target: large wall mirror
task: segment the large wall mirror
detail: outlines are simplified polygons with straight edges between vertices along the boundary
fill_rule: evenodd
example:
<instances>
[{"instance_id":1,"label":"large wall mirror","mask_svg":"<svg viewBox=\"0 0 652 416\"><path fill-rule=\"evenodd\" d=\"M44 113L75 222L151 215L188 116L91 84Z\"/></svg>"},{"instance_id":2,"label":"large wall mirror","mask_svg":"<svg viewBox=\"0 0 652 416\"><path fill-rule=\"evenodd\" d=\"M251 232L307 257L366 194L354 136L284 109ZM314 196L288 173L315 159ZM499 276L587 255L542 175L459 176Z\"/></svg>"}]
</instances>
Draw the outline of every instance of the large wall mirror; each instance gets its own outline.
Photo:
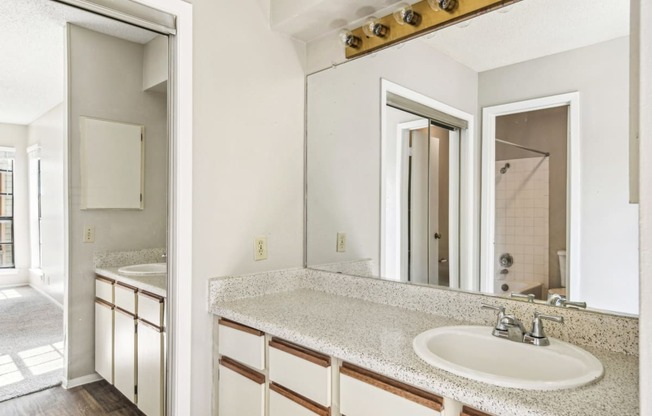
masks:
<instances>
[{"instance_id":1,"label":"large wall mirror","mask_svg":"<svg viewBox=\"0 0 652 416\"><path fill-rule=\"evenodd\" d=\"M360 58L307 76L307 266L332 271L509 296L514 295L563 305L630 314L638 314L638 205L629 202L629 127L630 51L629 2L527 0Z\"/></svg>"}]
</instances>

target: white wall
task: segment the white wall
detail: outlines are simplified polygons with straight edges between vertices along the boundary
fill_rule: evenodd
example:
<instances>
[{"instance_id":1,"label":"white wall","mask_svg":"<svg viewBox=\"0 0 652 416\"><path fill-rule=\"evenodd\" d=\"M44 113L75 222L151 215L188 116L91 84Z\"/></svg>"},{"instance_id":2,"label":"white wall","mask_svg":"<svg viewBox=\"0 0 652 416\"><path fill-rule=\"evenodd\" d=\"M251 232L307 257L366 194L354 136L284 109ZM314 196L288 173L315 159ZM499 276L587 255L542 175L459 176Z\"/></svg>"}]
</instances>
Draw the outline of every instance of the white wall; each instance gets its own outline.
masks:
<instances>
[{"instance_id":1,"label":"white wall","mask_svg":"<svg viewBox=\"0 0 652 416\"><path fill-rule=\"evenodd\" d=\"M484 107L574 91L580 91L581 128L580 161L581 177L581 247L582 293L570 295L575 299L586 301L590 307L638 314L638 270L638 205L629 204L628 132L629 120L629 38L625 37L587 47L481 73L479 79L479 105Z\"/></svg>"},{"instance_id":2,"label":"white wall","mask_svg":"<svg viewBox=\"0 0 652 416\"><path fill-rule=\"evenodd\" d=\"M166 36L158 35L144 46L143 71L143 90L148 90L156 92L166 92L169 68L168 67L168 39Z\"/></svg>"},{"instance_id":3,"label":"white wall","mask_svg":"<svg viewBox=\"0 0 652 416\"><path fill-rule=\"evenodd\" d=\"M212 352L211 344L212 316L206 311L207 279L217 276L302 266L303 239L303 175L304 45L269 30L267 2L255 0L193 0L194 29L194 61L193 214L193 276L186 276L193 281L192 324L192 416L209 415L211 406ZM256 235L267 235L269 259L257 262L253 261L253 242ZM233 17L235 12L235 16L246 16L245 20Z\"/></svg>"},{"instance_id":4,"label":"white wall","mask_svg":"<svg viewBox=\"0 0 652 416\"><path fill-rule=\"evenodd\" d=\"M70 184L70 271L67 299L68 313L68 344L69 364L67 378L73 379L94 373L94 278L93 253L103 251L118 251L162 247L166 246L167 196L167 107L165 94L142 92L143 62L143 45L137 44L69 25L69 49L70 125L69 166ZM79 119L81 115L145 125L145 173L144 210L80 210L80 136ZM95 244L82 243L83 228L87 225L96 226Z\"/></svg>"},{"instance_id":5,"label":"white wall","mask_svg":"<svg viewBox=\"0 0 652 416\"><path fill-rule=\"evenodd\" d=\"M64 181L64 112L63 104L59 104L28 125L28 146L35 145L40 145L41 171L41 240L42 244L41 251L43 276L30 273L30 284L39 288L63 305L64 275L64 190L66 185Z\"/></svg>"},{"instance_id":6,"label":"white wall","mask_svg":"<svg viewBox=\"0 0 652 416\"><path fill-rule=\"evenodd\" d=\"M639 359L641 415L647 415L652 414L652 397L648 392L652 390L652 193L643 191L640 196L641 222L640 226L641 240L641 270L640 283L641 287L640 304L640 361ZM640 7L640 90L640 164L641 170L640 181L640 190L646 190L652 189L652 42L652 3L644 0L635 1Z\"/></svg>"},{"instance_id":7,"label":"white wall","mask_svg":"<svg viewBox=\"0 0 652 416\"><path fill-rule=\"evenodd\" d=\"M14 167L14 253L15 269L0 270L0 286L18 284L25 284L29 282L29 276L28 272L30 260L29 233L28 196L27 170L28 166L26 153L27 139L27 126L0 123L0 146L13 147L16 151Z\"/></svg>"},{"instance_id":8,"label":"white wall","mask_svg":"<svg viewBox=\"0 0 652 416\"><path fill-rule=\"evenodd\" d=\"M383 78L468 113L475 114L477 110L477 73L420 42L410 42L399 49L393 48L308 76L307 126L308 148L308 264L319 264L373 257L378 262L380 243L380 164L381 154L380 85ZM335 240L337 231L347 233L347 253L335 253ZM447 74L444 78L432 74Z\"/></svg>"}]
</instances>

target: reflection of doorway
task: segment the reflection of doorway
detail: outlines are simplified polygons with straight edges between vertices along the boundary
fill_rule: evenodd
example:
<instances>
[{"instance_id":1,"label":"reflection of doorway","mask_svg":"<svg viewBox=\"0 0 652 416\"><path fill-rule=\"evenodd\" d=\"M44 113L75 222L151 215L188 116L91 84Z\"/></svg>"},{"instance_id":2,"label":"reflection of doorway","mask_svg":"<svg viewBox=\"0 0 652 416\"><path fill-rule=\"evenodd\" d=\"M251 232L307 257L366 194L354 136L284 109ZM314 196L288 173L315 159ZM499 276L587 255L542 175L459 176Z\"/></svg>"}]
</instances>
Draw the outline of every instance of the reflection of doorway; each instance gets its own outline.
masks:
<instances>
[{"instance_id":1,"label":"reflection of doorway","mask_svg":"<svg viewBox=\"0 0 652 416\"><path fill-rule=\"evenodd\" d=\"M561 112L568 108L567 155L567 169L566 186L566 229L562 238L565 243L567 257L565 273L568 279L568 296L579 292L580 278L579 267L580 261L579 240L579 198L580 194L579 179L579 92L560 95L484 108L483 116L483 161L482 202L481 262L481 290L488 293L493 293L496 280L497 265L496 256L502 254L495 251L501 247L496 246L497 182L506 177L513 164L514 156L498 156L496 144L503 137L498 137L499 118L541 110L562 108ZM529 170L529 178L540 166L540 162L549 163L536 147L529 145L518 147L501 143L501 149L505 146L512 149L511 152L524 152L544 159L537 161ZM554 258L546 257L545 261L554 265ZM497 155L501 161L496 163ZM529 148L534 150L526 150L521 147ZM555 278L554 285L559 281ZM548 249L554 249L547 244ZM554 243L558 246L562 243Z\"/></svg>"}]
</instances>

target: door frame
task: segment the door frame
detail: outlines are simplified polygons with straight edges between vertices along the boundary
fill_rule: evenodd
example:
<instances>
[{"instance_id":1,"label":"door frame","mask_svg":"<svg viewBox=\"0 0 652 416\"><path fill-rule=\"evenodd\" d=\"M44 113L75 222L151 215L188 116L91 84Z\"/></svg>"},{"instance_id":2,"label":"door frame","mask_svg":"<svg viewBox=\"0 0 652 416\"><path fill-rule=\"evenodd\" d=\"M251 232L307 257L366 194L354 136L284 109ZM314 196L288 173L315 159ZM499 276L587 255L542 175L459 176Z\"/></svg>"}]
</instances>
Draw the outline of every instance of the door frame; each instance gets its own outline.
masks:
<instances>
[{"instance_id":1,"label":"door frame","mask_svg":"<svg viewBox=\"0 0 652 416\"><path fill-rule=\"evenodd\" d=\"M448 105L435 99L401 86L386 79L381 78L380 121L381 142L380 187L380 219L381 217L379 254L381 274L383 276L385 260L385 246L388 220L384 202L389 197L385 184L387 177L382 161L384 156L388 152L387 133L385 127L385 123L387 119L387 94L392 93L398 95L436 110L466 121L468 125L468 129L460 129L459 212L449 212L449 223L459 225L459 239L456 243L451 242L450 248L451 258L453 254L453 249L458 247L457 257L459 266L450 264L450 274L459 276L459 283L455 284L451 280L451 287L479 291L480 282L478 278L479 259L477 230L475 218L479 218L479 211L474 198L477 180L476 176L477 168L474 163L474 157L476 153L476 142L474 120L473 115ZM467 221L460 221L463 217ZM458 266L458 270L453 269Z\"/></svg>"},{"instance_id":2,"label":"door frame","mask_svg":"<svg viewBox=\"0 0 652 416\"><path fill-rule=\"evenodd\" d=\"M566 224L567 234L566 238L567 260L566 266L568 294L579 293L581 282L580 266L581 262L580 231L581 220L580 213L581 202L580 165L580 94L578 91L482 108L482 193L481 200L482 212L480 245L481 259L481 292L493 293L494 282L495 198L495 160L496 118L501 116L565 106L569 107L568 115L567 144L567 212Z\"/></svg>"},{"instance_id":3,"label":"door frame","mask_svg":"<svg viewBox=\"0 0 652 416\"><path fill-rule=\"evenodd\" d=\"M169 35L168 127L169 139L168 208L168 236L167 259L168 263L167 318L166 415L191 415L192 322L191 315L192 283L192 173L193 131L192 127L193 111L193 17L192 4L179 0L130 0L134 2L176 16L176 34ZM72 324L68 311L71 302L69 290L70 280L70 207L67 201L64 210L64 257L64 268L66 275L64 290L64 314L65 340L70 339L69 335ZM72 357L66 341L64 356L64 376L63 385L67 388L95 380L95 376L91 375L72 380L68 379L65 370ZM94 0L87 0L79 7L94 13L104 14L111 18L110 9L95 9ZM64 181L69 184L69 155L64 151L65 164ZM66 126L64 147L69 147L68 130ZM69 193L67 185L64 190L64 200L69 201ZM71 122L65 103L67 126ZM123 13L128 17L138 17Z\"/></svg>"}]
</instances>

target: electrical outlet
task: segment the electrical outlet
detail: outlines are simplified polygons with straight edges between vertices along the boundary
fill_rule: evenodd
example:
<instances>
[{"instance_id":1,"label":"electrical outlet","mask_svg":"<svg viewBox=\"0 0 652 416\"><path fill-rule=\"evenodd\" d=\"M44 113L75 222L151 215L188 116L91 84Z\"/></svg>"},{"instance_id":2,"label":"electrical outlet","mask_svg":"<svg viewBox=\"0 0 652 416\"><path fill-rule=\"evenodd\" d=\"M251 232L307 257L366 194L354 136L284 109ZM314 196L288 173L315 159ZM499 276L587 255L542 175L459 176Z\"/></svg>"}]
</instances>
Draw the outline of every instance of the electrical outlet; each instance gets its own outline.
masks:
<instances>
[{"instance_id":1,"label":"electrical outlet","mask_svg":"<svg viewBox=\"0 0 652 416\"><path fill-rule=\"evenodd\" d=\"M254 243L254 260L257 261L264 260L268 258L267 249L267 240L265 236L260 236L255 238Z\"/></svg>"},{"instance_id":2,"label":"electrical outlet","mask_svg":"<svg viewBox=\"0 0 652 416\"><path fill-rule=\"evenodd\" d=\"M95 241L95 227L93 226L86 226L84 227L83 236L83 243L94 243Z\"/></svg>"},{"instance_id":3,"label":"electrical outlet","mask_svg":"<svg viewBox=\"0 0 652 416\"><path fill-rule=\"evenodd\" d=\"M337 235L336 251L339 252L345 252L346 250L346 233L338 232Z\"/></svg>"}]
</instances>

